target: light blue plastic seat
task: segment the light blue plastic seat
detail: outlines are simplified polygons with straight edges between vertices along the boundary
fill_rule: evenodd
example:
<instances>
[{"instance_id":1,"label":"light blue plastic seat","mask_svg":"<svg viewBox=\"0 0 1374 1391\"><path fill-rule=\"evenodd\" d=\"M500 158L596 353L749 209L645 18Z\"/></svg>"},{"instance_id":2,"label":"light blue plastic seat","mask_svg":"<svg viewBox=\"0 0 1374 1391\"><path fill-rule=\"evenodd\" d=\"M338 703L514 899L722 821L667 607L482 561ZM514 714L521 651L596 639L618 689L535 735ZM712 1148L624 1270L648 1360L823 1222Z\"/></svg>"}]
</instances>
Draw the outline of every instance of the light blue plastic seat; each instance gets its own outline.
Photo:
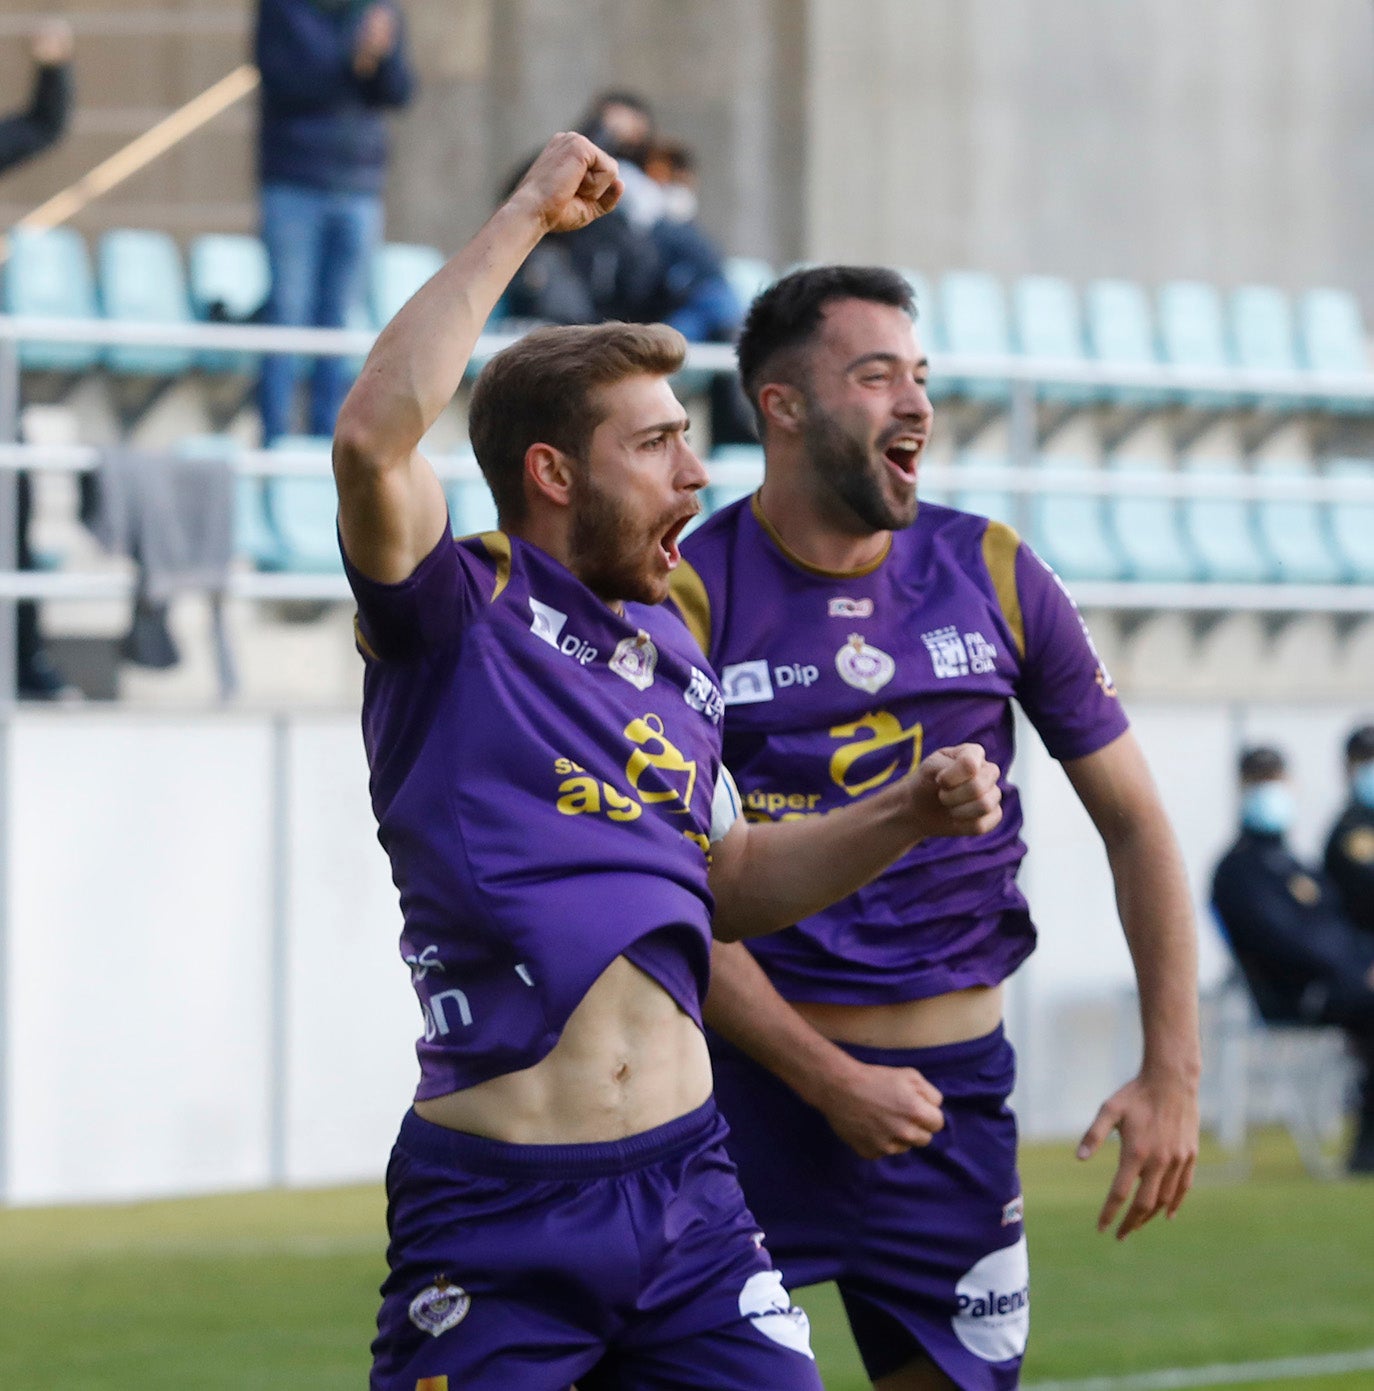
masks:
<instances>
[{"instance_id":1,"label":"light blue plastic seat","mask_svg":"<svg viewBox=\"0 0 1374 1391\"><path fill-rule=\"evenodd\" d=\"M1118 552L1123 559L1126 578L1146 582L1190 582L1200 577L1198 563L1185 541L1178 500L1168 496L1121 495L1107 498L1108 526ZM1108 461L1107 466L1112 473L1128 478L1167 478L1171 472L1161 459L1119 454Z\"/></svg>"},{"instance_id":2,"label":"light blue plastic seat","mask_svg":"<svg viewBox=\"0 0 1374 1391\"><path fill-rule=\"evenodd\" d=\"M1201 578L1208 582L1259 583L1279 578L1255 531L1252 503L1238 496L1222 495L1184 498L1181 507L1185 536L1198 561ZM1183 460L1182 471L1186 474L1239 481L1245 476L1241 465L1232 459L1209 456L1193 456Z\"/></svg>"},{"instance_id":3,"label":"light blue plastic seat","mask_svg":"<svg viewBox=\"0 0 1374 1391\"><path fill-rule=\"evenodd\" d=\"M390 242L381 246L373 256L369 270L369 305L372 321L377 329L384 327L419 288L443 266L445 258L440 250L430 245Z\"/></svg>"},{"instance_id":4,"label":"light blue plastic seat","mask_svg":"<svg viewBox=\"0 0 1374 1391\"><path fill-rule=\"evenodd\" d=\"M1084 294L1087 334L1091 355L1103 364L1127 368L1157 365L1159 358L1148 297L1139 283L1119 279L1101 279L1091 283ZM1122 405L1151 407L1167 404L1174 398L1163 388L1109 386L1103 389L1107 399Z\"/></svg>"},{"instance_id":5,"label":"light blue plastic seat","mask_svg":"<svg viewBox=\"0 0 1374 1391\"><path fill-rule=\"evenodd\" d=\"M969 471L987 467L1006 468L1008 461L1005 457L969 452L959 454L953 464L954 485L951 491L950 505L959 510L990 518L1014 526L1018 526L1018 498L1011 490L974 481L965 481Z\"/></svg>"},{"instance_id":6,"label":"light blue plastic seat","mask_svg":"<svg viewBox=\"0 0 1374 1391\"><path fill-rule=\"evenodd\" d=\"M718 445L712 453L708 462L708 472L718 464L740 465L751 471L752 478L742 483L711 484L702 490L702 506L705 513L710 514L740 499L752 495L762 483L764 471L764 453L761 445L747 444Z\"/></svg>"},{"instance_id":7,"label":"light blue plastic seat","mask_svg":"<svg viewBox=\"0 0 1374 1391\"><path fill-rule=\"evenodd\" d=\"M215 233L198 236L191 244L188 259L188 290L193 313L198 320L244 322L252 320L264 306L270 290L270 269L266 248L256 235ZM200 365L205 372L255 372L259 360L256 354L211 350L200 353Z\"/></svg>"},{"instance_id":8,"label":"light blue plastic seat","mask_svg":"<svg viewBox=\"0 0 1374 1391\"><path fill-rule=\"evenodd\" d=\"M1159 326L1164 358L1169 364L1184 369L1225 370L1235 366L1227 344L1224 314L1220 295L1212 284L1194 281L1175 281L1163 285L1158 294ZM1202 408L1224 409L1235 406L1240 401L1234 392L1192 389L1185 398L1189 404Z\"/></svg>"},{"instance_id":9,"label":"light blue plastic seat","mask_svg":"<svg viewBox=\"0 0 1374 1391\"><path fill-rule=\"evenodd\" d=\"M499 529L496 504L484 479L474 480L447 480L444 486L449 508L451 529L455 536L468 536Z\"/></svg>"},{"instance_id":10,"label":"light blue plastic seat","mask_svg":"<svg viewBox=\"0 0 1374 1391\"><path fill-rule=\"evenodd\" d=\"M1333 543L1345 572L1354 582L1374 585L1374 501L1368 502L1336 502L1329 504L1329 522ZM1374 459L1348 458L1331 459L1323 471L1325 476L1333 480L1358 480L1374 484Z\"/></svg>"},{"instance_id":11,"label":"light blue plastic seat","mask_svg":"<svg viewBox=\"0 0 1374 1391\"><path fill-rule=\"evenodd\" d=\"M100 298L105 317L118 322L167 325L190 324L193 320L180 252L169 234L149 229L113 229L100 238L97 260ZM118 375L177 376L191 369L195 355L190 348L124 345L104 349L105 367Z\"/></svg>"},{"instance_id":12,"label":"light blue plastic seat","mask_svg":"<svg viewBox=\"0 0 1374 1391\"><path fill-rule=\"evenodd\" d=\"M1256 521L1261 542L1271 556L1279 578L1290 583L1315 584L1338 584L1345 576L1326 523L1326 508L1318 502L1283 498L1264 498L1256 503ZM1258 461L1256 471L1259 477L1304 480L1315 480L1315 471L1307 461L1297 458L1265 458Z\"/></svg>"},{"instance_id":13,"label":"light blue plastic seat","mask_svg":"<svg viewBox=\"0 0 1374 1391\"><path fill-rule=\"evenodd\" d=\"M1043 276L1024 276L1013 286L1013 305L1017 345L1022 355L1080 364L1087 361L1081 317L1076 291L1069 282L1059 277ZM1073 405L1085 405L1099 398L1100 390L1088 384L1050 383L1037 388L1041 400Z\"/></svg>"},{"instance_id":14,"label":"light blue plastic seat","mask_svg":"<svg viewBox=\"0 0 1374 1391\"><path fill-rule=\"evenodd\" d=\"M248 560L259 570L278 570L283 568L284 547L267 514L265 479L241 474L235 478L233 533L234 554ZM222 434L207 434L184 437L176 446L176 453L188 458L221 458L231 461L242 447L232 437Z\"/></svg>"},{"instance_id":15,"label":"light blue plastic seat","mask_svg":"<svg viewBox=\"0 0 1374 1391\"><path fill-rule=\"evenodd\" d=\"M1267 371L1296 372L1300 367L1290 303L1286 294L1273 286L1247 285L1234 290L1230 301L1232 337L1237 364L1244 368ZM1252 403L1271 410L1297 411L1314 404L1312 398L1297 396L1280 396L1258 393L1250 398Z\"/></svg>"},{"instance_id":16,"label":"light blue plastic seat","mask_svg":"<svg viewBox=\"0 0 1374 1391\"><path fill-rule=\"evenodd\" d=\"M327 472L321 476L276 476L266 480L266 513L270 527L281 542L279 561L271 568L300 573L334 573L342 569L337 538L337 499L333 480ZM324 437L287 435L279 437L270 447L274 450L317 454L327 469L332 441Z\"/></svg>"},{"instance_id":17,"label":"light blue plastic seat","mask_svg":"<svg viewBox=\"0 0 1374 1391\"><path fill-rule=\"evenodd\" d=\"M16 228L10 235L10 258L4 269L3 306L7 314L72 319L97 319L99 312L90 259L84 240L71 227L44 229ZM18 347L21 367L38 371L81 372L97 366L100 351L94 344L26 342Z\"/></svg>"},{"instance_id":18,"label":"light blue plastic seat","mask_svg":"<svg viewBox=\"0 0 1374 1391\"><path fill-rule=\"evenodd\" d=\"M1299 300L1298 311L1301 362L1315 372L1363 375L1372 379L1365 330L1359 305L1353 294L1342 290L1320 288L1307 291ZM1374 413L1374 401L1323 396L1320 403L1324 409L1341 414L1362 415Z\"/></svg>"},{"instance_id":19,"label":"light blue plastic seat","mask_svg":"<svg viewBox=\"0 0 1374 1391\"><path fill-rule=\"evenodd\" d=\"M1031 541L1043 558L1065 580L1116 580L1124 577L1126 567L1108 532L1103 495L1086 491L1035 494L1031 500ZM1066 455L1043 455L1036 460L1037 472L1060 480L1087 476L1096 469L1083 457Z\"/></svg>"},{"instance_id":20,"label":"light blue plastic seat","mask_svg":"<svg viewBox=\"0 0 1374 1391\"><path fill-rule=\"evenodd\" d=\"M991 274L974 271L951 271L942 276L940 287L940 321L943 348L950 353L995 356L1010 355L1012 348L1005 297L1000 281ZM978 379L949 379L941 389L968 399L1001 403L1010 399L1010 384L1005 381Z\"/></svg>"},{"instance_id":21,"label":"light blue plastic seat","mask_svg":"<svg viewBox=\"0 0 1374 1391\"><path fill-rule=\"evenodd\" d=\"M753 300L777 278L772 266L761 258L731 256L724 258L723 267L725 278L741 304L746 310Z\"/></svg>"}]
</instances>

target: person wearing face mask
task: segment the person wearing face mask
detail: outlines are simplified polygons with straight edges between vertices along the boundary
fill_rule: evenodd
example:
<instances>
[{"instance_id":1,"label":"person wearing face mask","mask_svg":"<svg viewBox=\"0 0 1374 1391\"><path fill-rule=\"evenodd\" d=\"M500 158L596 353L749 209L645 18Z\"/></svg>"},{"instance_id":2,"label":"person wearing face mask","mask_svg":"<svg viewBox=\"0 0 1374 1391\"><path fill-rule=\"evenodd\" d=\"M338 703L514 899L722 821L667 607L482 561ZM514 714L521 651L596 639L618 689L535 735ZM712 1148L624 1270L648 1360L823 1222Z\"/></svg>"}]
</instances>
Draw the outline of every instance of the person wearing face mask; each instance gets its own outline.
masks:
<instances>
[{"instance_id":1,"label":"person wearing face mask","mask_svg":"<svg viewBox=\"0 0 1374 1391\"><path fill-rule=\"evenodd\" d=\"M1354 730L1346 741L1345 752L1349 794L1348 804L1331 830L1324 856L1325 869L1340 894L1346 914L1354 925L1374 939L1374 724L1366 724Z\"/></svg>"},{"instance_id":2,"label":"person wearing face mask","mask_svg":"<svg viewBox=\"0 0 1374 1391\"><path fill-rule=\"evenodd\" d=\"M1374 939L1359 931L1345 914L1336 888L1323 872L1303 865L1285 841L1295 813L1284 755L1270 746L1246 749L1239 762L1241 834L1214 871L1212 904L1262 1017L1272 1023L1332 1024L1344 1028L1360 1068L1360 1102L1355 1139L1348 1166L1352 1173L1374 1173Z\"/></svg>"}]
</instances>

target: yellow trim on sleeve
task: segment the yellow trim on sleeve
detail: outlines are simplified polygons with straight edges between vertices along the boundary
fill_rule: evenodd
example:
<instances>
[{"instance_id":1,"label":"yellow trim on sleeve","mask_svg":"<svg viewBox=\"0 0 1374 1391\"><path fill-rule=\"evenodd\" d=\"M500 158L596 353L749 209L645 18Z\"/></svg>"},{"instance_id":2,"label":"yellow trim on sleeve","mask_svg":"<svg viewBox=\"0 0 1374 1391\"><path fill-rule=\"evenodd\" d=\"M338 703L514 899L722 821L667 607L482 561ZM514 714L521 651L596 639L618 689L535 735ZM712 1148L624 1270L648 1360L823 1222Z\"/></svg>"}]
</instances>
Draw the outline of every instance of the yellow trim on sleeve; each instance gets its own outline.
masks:
<instances>
[{"instance_id":1,"label":"yellow trim on sleeve","mask_svg":"<svg viewBox=\"0 0 1374 1391\"><path fill-rule=\"evenodd\" d=\"M1019 535L1013 528L995 520L989 520L984 534L982 544L983 556L1004 617L1016 643L1019 657L1025 657L1025 641L1024 622L1016 583L1015 562L1020 543Z\"/></svg>"},{"instance_id":2,"label":"yellow trim on sleeve","mask_svg":"<svg viewBox=\"0 0 1374 1391\"><path fill-rule=\"evenodd\" d=\"M684 558L670 575L669 591L689 629L704 653L709 651L711 632L710 600L702 578Z\"/></svg>"},{"instance_id":3,"label":"yellow trim on sleeve","mask_svg":"<svg viewBox=\"0 0 1374 1391\"><path fill-rule=\"evenodd\" d=\"M379 661L380 659L375 651L367 641L362 632L358 615L355 613L353 621L355 644L360 653L366 658L373 661Z\"/></svg>"},{"instance_id":4,"label":"yellow trim on sleeve","mask_svg":"<svg viewBox=\"0 0 1374 1391\"><path fill-rule=\"evenodd\" d=\"M512 561L510 538L500 530L480 534L478 538L496 565L496 578L494 590L491 597L492 603L500 596L509 581Z\"/></svg>"}]
</instances>

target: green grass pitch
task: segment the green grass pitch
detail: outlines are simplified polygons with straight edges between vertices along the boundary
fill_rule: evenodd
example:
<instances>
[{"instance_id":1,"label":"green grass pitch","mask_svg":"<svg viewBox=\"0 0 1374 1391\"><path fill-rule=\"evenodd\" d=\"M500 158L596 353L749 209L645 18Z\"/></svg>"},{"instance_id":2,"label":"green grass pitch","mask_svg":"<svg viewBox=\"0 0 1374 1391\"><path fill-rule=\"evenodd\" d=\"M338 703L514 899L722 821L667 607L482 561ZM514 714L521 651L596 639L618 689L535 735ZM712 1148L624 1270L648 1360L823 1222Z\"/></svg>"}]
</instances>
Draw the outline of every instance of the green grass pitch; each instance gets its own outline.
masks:
<instances>
[{"instance_id":1,"label":"green grass pitch","mask_svg":"<svg viewBox=\"0 0 1374 1391\"><path fill-rule=\"evenodd\" d=\"M367 1347L382 1270L383 1206L378 1188L319 1192L275 1192L115 1207L0 1210L0 1387L17 1391L338 1391L366 1386ZM1158 1222L1122 1245L1094 1233L1094 1217L1109 1178L1109 1155L1081 1166L1068 1145L1028 1148L1023 1158L1035 1310L1026 1382L1362 1350L1374 1346L1374 1181L1317 1184L1302 1174L1286 1137L1264 1136L1247 1182L1230 1181L1215 1162L1204 1164L1198 1185L1175 1223ZM813 1317L814 1342L829 1391L858 1391L866 1387L832 1289L818 1289L802 1296ZM1256 1391L1371 1391L1374 1371L1254 1385Z\"/></svg>"}]
</instances>

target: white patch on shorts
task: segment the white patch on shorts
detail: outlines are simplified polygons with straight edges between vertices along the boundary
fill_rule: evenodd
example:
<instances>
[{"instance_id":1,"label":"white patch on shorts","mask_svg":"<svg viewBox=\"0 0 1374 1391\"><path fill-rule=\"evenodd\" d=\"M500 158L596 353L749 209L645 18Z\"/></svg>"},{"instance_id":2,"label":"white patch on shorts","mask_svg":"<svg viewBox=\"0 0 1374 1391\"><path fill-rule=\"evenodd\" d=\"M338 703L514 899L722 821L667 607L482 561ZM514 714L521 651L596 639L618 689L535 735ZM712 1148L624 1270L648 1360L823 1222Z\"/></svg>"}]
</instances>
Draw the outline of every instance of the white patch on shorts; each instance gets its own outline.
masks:
<instances>
[{"instance_id":1,"label":"white patch on shorts","mask_svg":"<svg viewBox=\"0 0 1374 1391\"><path fill-rule=\"evenodd\" d=\"M420 1292L411 1302L408 1310L410 1319L416 1327L436 1338L463 1321L471 1307L471 1299L464 1289L440 1276L435 1282Z\"/></svg>"},{"instance_id":2,"label":"white patch on shorts","mask_svg":"<svg viewBox=\"0 0 1374 1391\"><path fill-rule=\"evenodd\" d=\"M979 1260L957 1283L956 1292L958 1310L952 1320L953 1330L964 1347L985 1361L1000 1362L1023 1356L1027 1344L1030 1318L1028 1249L1024 1235L1017 1243L993 1252Z\"/></svg>"},{"instance_id":3,"label":"white patch on shorts","mask_svg":"<svg viewBox=\"0 0 1374 1391\"><path fill-rule=\"evenodd\" d=\"M739 1296L739 1311L758 1330L773 1341L814 1360L809 1340L809 1319L804 1310L792 1304L789 1292L783 1287L781 1273L776 1270L759 1271L748 1279Z\"/></svg>"}]
</instances>

